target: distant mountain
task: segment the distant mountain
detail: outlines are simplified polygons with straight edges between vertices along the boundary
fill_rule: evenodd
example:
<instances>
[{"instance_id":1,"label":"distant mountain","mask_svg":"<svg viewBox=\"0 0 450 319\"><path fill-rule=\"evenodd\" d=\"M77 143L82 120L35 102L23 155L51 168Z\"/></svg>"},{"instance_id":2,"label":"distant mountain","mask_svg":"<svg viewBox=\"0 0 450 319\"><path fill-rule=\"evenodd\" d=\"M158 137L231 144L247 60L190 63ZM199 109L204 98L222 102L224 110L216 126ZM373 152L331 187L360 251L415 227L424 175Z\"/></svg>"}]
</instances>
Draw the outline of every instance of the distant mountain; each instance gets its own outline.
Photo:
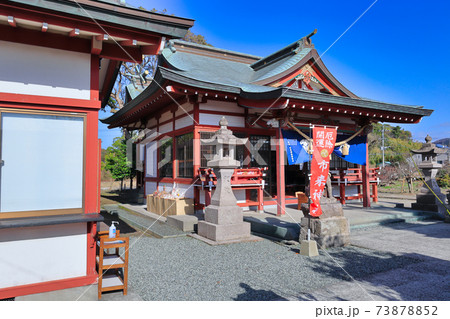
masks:
<instances>
[{"instance_id":1,"label":"distant mountain","mask_svg":"<svg viewBox=\"0 0 450 319\"><path fill-rule=\"evenodd\" d=\"M440 139L433 142L435 144L439 144L444 145L450 147L450 138L442 138L444 139Z\"/></svg>"}]
</instances>

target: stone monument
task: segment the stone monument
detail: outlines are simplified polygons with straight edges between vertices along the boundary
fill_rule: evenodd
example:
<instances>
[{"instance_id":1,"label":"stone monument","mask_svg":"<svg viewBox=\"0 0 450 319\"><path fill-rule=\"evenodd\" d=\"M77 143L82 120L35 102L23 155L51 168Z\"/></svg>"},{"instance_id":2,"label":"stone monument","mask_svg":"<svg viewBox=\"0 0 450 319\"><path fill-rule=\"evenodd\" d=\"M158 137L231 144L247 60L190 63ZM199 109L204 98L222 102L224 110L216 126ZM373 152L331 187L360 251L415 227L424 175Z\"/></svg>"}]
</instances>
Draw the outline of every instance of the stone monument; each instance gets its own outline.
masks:
<instances>
[{"instance_id":1,"label":"stone monument","mask_svg":"<svg viewBox=\"0 0 450 319\"><path fill-rule=\"evenodd\" d=\"M325 190L326 195L320 199L320 205L322 209L322 215L315 217L309 215L309 204L307 203L302 204L301 208L304 216L301 220L300 236L299 241L301 242L308 239L308 229L311 229L311 239L317 242L322 248L347 246L350 242L349 220L344 215L342 205L339 201L332 196L332 189L330 175L328 178Z\"/></svg>"},{"instance_id":2,"label":"stone monument","mask_svg":"<svg viewBox=\"0 0 450 319\"><path fill-rule=\"evenodd\" d=\"M237 201L233 193L231 186L231 179L235 168L239 167L240 162L235 159L235 151L236 145L242 145L246 143L247 139L241 139L234 136L231 130L227 129L228 122L224 116L219 122L220 128L211 139L201 139L203 144L216 145L216 155L207 163L208 167L212 167L217 178L217 184L209 206L205 208L205 221L198 221L198 236L193 236L212 244L224 244L247 241L255 241L260 239L250 234L250 223L244 222L242 208L237 205Z\"/></svg>"},{"instance_id":3,"label":"stone monument","mask_svg":"<svg viewBox=\"0 0 450 319\"><path fill-rule=\"evenodd\" d=\"M422 161L417 167L421 169L425 179L425 183L424 183L416 196L416 202L411 205L412 209L430 211L436 212L439 218L448 218L448 214L445 205L445 196L441 191L437 183L435 178L438 172L443 166L436 161L436 155L447 152L445 149L438 148L435 144L431 143L432 139L431 137L427 135L425 142L420 150L414 150L411 152L422 155ZM438 200L442 200L442 203Z\"/></svg>"}]
</instances>

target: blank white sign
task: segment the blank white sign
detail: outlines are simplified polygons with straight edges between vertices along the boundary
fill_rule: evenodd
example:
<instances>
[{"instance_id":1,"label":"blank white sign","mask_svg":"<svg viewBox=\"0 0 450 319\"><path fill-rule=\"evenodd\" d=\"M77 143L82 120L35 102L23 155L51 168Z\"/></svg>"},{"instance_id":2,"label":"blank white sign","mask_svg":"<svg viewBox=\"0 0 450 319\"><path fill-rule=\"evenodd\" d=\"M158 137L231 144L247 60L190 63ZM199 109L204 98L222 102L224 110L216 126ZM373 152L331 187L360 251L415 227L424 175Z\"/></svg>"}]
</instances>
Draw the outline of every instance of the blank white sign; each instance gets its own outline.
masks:
<instances>
[{"instance_id":1,"label":"blank white sign","mask_svg":"<svg viewBox=\"0 0 450 319\"><path fill-rule=\"evenodd\" d=\"M84 119L80 117L71 117L48 115L13 113L1 112L1 158L4 162L0 169L0 212L11 212L79 208L83 207L83 179Z\"/></svg>"}]
</instances>

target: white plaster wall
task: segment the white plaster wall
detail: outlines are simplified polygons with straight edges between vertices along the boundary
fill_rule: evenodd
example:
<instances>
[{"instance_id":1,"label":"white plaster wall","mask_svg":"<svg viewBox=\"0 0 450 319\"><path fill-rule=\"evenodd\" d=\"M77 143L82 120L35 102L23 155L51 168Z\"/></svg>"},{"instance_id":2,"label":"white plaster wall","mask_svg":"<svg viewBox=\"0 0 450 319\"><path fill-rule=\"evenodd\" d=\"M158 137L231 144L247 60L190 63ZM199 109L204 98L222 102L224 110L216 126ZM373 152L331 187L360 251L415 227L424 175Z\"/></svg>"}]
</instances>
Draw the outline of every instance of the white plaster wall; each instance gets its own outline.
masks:
<instances>
[{"instance_id":1,"label":"white plaster wall","mask_svg":"<svg viewBox=\"0 0 450 319\"><path fill-rule=\"evenodd\" d=\"M159 132L161 134L167 133L173 131L173 124L174 123L170 122L165 124L161 126L160 125Z\"/></svg>"},{"instance_id":2,"label":"white plaster wall","mask_svg":"<svg viewBox=\"0 0 450 319\"><path fill-rule=\"evenodd\" d=\"M64 279L85 276L87 269L87 244L86 223L49 226L32 227L9 229L2 229L0 232L0 288L10 287Z\"/></svg>"},{"instance_id":3,"label":"white plaster wall","mask_svg":"<svg viewBox=\"0 0 450 319\"><path fill-rule=\"evenodd\" d=\"M210 110L215 111L232 112L237 113L244 114L244 108L240 107L236 103L232 102L216 101L213 100L209 101L205 104L200 104L200 110Z\"/></svg>"},{"instance_id":4,"label":"white plaster wall","mask_svg":"<svg viewBox=\"0 0 450 319\"><path fill-rule=\"evenodd\" d=\"M151 118L148 120L147 127L152 127L157 125L157 120L155 118Z\"/></svg>"},{"instance_id":5,"label":"white plaster wall","mask_svg":"<svg viewBox=\"0 0 450 319\"><path fill-rule=\"evenodd\" d=\"M193 125L193 117L191 116L187 116L180 118L175 121L175 129L179 129L185 127Z\"/></svg>"},{"instance_id":6,"label":"white plaster wall","mask_svg":"<svg viewBox=\"0 0 450 319\"><path fill-rule=\"evenodd\" d=\"M214 114L208 114L200 113L199 116L199 120L200 124L209 125L219 125L219 121L223 116L222 115ZM228 122L228 126L233 127L245 127L245 121L244 117L236 116L228 116L227 114L226 118Z\"/></svg>"},{"instance_id":7,"label":"white plaster wall","mask_svg":"<svg viewBox=\"0 0 450 319\"><path fill-rule=\"evenodd\" d=\"M163 113L160 118L159 122L161 123L166 121L169 120L173 119L173 113L170 111L166 111L168 112Z\"/></svg>"},{"instance_id":8,"label":"white plaster wall","mask_svg":"<svg viewBox=\"0 0 450 319\"><path fill-rule=\"evenodd\" d=\"M147 195L151 194L155 192L157 188L157 183L155 182L146 182L146 195Z\"/></svg>"},{"instance_id":9,"label":"white plaster wall","mask_svg":"<svg viewBox=\"0 0 450 319\"><path fill-rule=\"evenodd\" d=\"M175 111L175 116L183 115L193 110L193 104L189 103L185 103L178 107L178 108L176 112Z\"/></svg>"},{"instance_id":10,"label":"white plaster wall","mask_svg":"<svg viewBox=\"0 0 450 319\"><path fill-rule=\"evenodd\" d=\"M181 193L184 193L184 197L189 198L194 198L194 188L195 186L188 184L177 184L177 189L178 187L181 191Z\"/></svg>"},{"instance_id":11,"label":"white plaster wall","mask_svg":"<svg viewBox=\"0 0 450 319\"><path fill-rule=\"evenodd\" d=\"M0 41L0 92L8 93L54 97L82 99L90 100L90 54L80 53L3 41Z\"/></svg>"},{"instance_id":12,"label":"white plaster wall","mask_svg":"<svg viewBox=\"0 0 450 319\"><path fill-rule=\"evenodd\" d=\"M149 142L146 146L146 150L147 154L146 155L146 164L145 162L146 168L146 176L151 177L157 177L157 141Z\"/></svg>"},{"instance_id":13,"label":"white plaster wall","mask_svg":"<svg viewBox=\"0 0 450 319\"><path fill-rule=\"evenodd\" d=\"M170 192L172 191L173 183L159 183L159 191L163 191L165 189L166 192Z\"/></svg>"}]
</instances>

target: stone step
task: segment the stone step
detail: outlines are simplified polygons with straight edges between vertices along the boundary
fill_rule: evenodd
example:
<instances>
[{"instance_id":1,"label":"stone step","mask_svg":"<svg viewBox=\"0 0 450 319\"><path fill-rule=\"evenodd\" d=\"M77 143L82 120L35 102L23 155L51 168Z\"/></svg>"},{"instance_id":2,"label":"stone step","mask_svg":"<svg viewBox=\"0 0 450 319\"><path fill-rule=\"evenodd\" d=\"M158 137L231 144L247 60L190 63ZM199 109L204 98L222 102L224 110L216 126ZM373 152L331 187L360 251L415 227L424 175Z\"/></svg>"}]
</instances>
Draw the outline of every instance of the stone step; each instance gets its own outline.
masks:
<instances>
[{"instance_id":1,"label":"stone step","mask_svg":"<svg viewBox=\"0 0 450 319\"><path fill-rule=\"evenodd\" d=\"M252 217L244 216L244 221L251 223L251 232L264 235L270 237L283 240L293 240L298 241L299 236L300 232L300 226L295 223L291 223L288 225L277 225L268 222L262 219Z\"/></svg>"},{"instance_id":2,"label":"stone step","mask_svg":"<svg viewBox=\"0 0 450 319\"><path fill-rule=\"evenodd\" d=\"M275 224L273 221L269 222L264 219L257 218L249 216L244 216L244 221L251 223L251 231L256 234L260 234L270 238L284 240L293 240L298 241L300 230L300 226L294 222L290 223L283 223ZM435 219L435 213L431 212L415 211L401 211L400 209L399 213L384 216L378 219L374 219L364 223L356 224L350 224L350 230L376 226L393 223L411 223L424 220Z\"/></svg>"}]
</instances>

